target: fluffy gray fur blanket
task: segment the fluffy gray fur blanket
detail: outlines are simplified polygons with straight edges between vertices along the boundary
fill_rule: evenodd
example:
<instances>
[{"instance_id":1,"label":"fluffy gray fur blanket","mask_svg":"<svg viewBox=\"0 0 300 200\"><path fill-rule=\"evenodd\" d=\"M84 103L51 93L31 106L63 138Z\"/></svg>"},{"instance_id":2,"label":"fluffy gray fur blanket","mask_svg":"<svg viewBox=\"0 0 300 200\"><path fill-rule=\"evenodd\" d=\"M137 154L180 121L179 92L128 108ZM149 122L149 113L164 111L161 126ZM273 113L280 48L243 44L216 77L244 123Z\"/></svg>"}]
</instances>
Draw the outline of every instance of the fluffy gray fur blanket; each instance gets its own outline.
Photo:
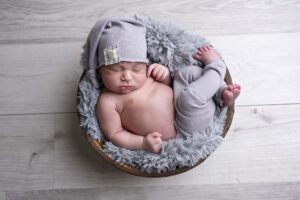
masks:
<instances>
[{"instance_id":1,"label":"fluffy gray fur blanket","mask_svg":"<svg viewBox=\"0 0 300 200\"><path fill-rule=\"evenodd\" d=\"M144 172L153 173L162 173L175 170L177 168L194 166L198 161L207 157L218 147L222 140L222 134L226 116L227 108L219 109L215 112L213 128L197 133L190 137L185 138L179 133L175 139L164 142L162 150L160 154L155 154L143 151L133 151L118 147L113 144L109 141L106 141L100 129L98 120L95 113L95 109L98 98L101 93L101 89L95 88L88 77L84 76L79 84L79 99L78 110L80 114L80 126L84 129L95 139L102 141L104 144L104 150L109 157L115 162L122 164L127 164L135 167ZM147 30L146 35L147 43L148 57L151 63L159 63L169 67L172 77L176 70L182 67L188 66L192 64L202 66L192 56L196 49L209 43L207 40L197 35L181 29L169 22L163 22L147 17L135 16L135 18L143 22L146 26ZM86 48L84 45L84 50L81 61L84 69L87 69L86 64Z\"/></svg>"}]
</instances>

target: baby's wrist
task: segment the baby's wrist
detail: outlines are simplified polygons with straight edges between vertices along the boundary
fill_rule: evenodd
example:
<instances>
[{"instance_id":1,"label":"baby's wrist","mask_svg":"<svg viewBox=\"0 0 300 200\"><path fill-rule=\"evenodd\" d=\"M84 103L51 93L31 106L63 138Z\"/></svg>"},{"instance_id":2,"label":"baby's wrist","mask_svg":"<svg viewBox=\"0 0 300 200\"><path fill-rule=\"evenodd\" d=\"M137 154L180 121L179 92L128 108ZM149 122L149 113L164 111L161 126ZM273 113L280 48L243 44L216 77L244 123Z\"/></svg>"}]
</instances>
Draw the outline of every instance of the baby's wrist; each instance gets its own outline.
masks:
<instances>
[{"instance_id":1,"label":"baby's wrist","mask_svg":"<svg viewBox=\"0 0 300 200\"><path fill-rule=\"evenodd\" d=\"M143 137L141 141L141 146L140 144L141 150L146 150L145 137Z\"/></svg>"}]
</instances>

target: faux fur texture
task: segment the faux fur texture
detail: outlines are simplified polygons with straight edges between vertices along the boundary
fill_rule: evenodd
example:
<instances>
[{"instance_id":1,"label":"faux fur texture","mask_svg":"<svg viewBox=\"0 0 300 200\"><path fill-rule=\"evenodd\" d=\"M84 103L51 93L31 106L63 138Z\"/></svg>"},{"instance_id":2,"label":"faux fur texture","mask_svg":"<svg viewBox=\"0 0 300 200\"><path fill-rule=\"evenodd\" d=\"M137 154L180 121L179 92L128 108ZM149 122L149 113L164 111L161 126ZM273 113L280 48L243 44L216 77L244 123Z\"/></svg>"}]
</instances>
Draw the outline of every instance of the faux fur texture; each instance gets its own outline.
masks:
<instances>
[{"instance_id":1,"label":"faux fur texture","mask_svg":"<svg viewBox=\"0 0 300 200\"><path fill-rule=\"evenodd\" d=\"M95 76L88 75L95 72L86 72L87 68L86 55L88 50L85 44L81 62L85 70L86 74L79 84L79 99L78 110L80 114L80 126L84 129L95 139L102 141L104 144L104 150L111 159L115 162L122 164L126 163L146 172L150 173L154 172L161 173L174 170L179 167L193 167L199 160L204 159L212 153L218 146L222 140L221 136L225 122L227 108L217 109L215 115L213 128L197 133L190 137L186 138L178 134L176 138L163 143L163 148L160 154L155 154L143 151L133 151L118 147L110 142L105 140L99 126L99 123L95 113L95 109L97 101L102 89L102 83L95 79ZM192 54L195 53L196 49L209 43L206 39L194 34L179 28L172 23L159 21L149 17L135 16L137 20L141 21L146 25L147 31L146 35L147 43L148 58L151 63L159 63L168 66L172 76L176 70L182 67L188 66L192 64L201 67L201 63L192 58Z\"/></svg>"}]
</instances>

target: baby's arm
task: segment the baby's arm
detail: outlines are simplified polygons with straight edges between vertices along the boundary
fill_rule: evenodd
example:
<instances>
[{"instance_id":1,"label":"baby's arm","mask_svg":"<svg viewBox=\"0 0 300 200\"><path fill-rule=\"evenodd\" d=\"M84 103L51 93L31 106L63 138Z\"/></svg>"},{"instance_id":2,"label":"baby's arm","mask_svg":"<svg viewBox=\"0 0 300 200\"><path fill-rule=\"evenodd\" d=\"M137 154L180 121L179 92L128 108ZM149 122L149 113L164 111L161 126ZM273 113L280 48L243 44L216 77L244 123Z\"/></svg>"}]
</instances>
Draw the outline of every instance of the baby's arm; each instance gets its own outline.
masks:
<instances>
[{"instance_id":1,"label":"baby's arm","mask_svg":"<svg viewBox=\"0 0 300 200\"><path fill-rule=\"evenodd\" d=\"M162 143L161 134L154 132L150 133L144 137L132 133L124 129L123 129L119 113L118 114L116 106L106 95L102 94L99 99L97 107L97 114L98 118L101 123L101 129L111 142L117 146L132 150L145 150L156 153L160 151Z\"/></svg>"},{"instance_id":2,"label":"baby's arm","mask_svg":"<svg viewBox=\"0 0 300 200\"><path fill-rule=\"evenodd\" d=\"M147 70L147 75L148 77L152 76L155 80L163 83L167 85L171 85L172 82L169 69L165 66L157 63L154 63L149 66Z\"/></svg>"}]
</instances>

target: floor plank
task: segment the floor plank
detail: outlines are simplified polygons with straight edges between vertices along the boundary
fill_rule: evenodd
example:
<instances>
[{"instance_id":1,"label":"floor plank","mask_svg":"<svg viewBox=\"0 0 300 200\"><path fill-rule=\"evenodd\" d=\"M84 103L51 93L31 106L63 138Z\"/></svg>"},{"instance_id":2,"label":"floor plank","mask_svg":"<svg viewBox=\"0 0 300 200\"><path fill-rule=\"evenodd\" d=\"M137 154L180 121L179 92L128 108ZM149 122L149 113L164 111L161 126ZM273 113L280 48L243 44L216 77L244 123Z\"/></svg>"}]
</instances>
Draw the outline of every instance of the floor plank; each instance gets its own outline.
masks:
<instances>
[{"instance_id":1,"label":"floor plank","mask_svg":"<svg viewBox=\"0 0 300 200\"><path fill-rule=\"evenodd\" d=\"M217 150L201 167L203 168L192 172L194 176L201 178L201 182L213 184L218 183L234 183L271 182L300 181L300 161L298 153L300 150L300 139L299 135L300 129L300 105L288 105L286 106L257 106L243 107L236 109L234 120L229 133L222 145Z\"/></svg>"},{"instance_id":2,"label":"floor plank","mask_svg":"<svg viewBox=\"0 0 300 200\"><path fill-rule=\"evenodd\" d=\"M5 191L1 191L0 189L0 200L6 200L6 196Z\"/></svg>"},{"instance_id":3,"label":"floor plank","mask_svg":"<svg viewBox=\"0 0 300 200\"><path fill-rule=\"evenodd\" d=\"M248 199L255 200L263 200L267 199L274 200L292 200L300 198L299 192L300 188L300 182L293 183L271 183L249 184L236 184L214 185L200 185L178 186L162 186L140 187L108 187L84 189L64 189L48 190L26 191L7 191L7 200L31 200L35 199L52 200L62 199L69 200L76 200L83 199L87 200L112 199L135 200L145 199L143 200L152 199L169 199L176 200L187 199L192 200L196 199L217 200L244 200Z\"/></svg>"},{"instance_id":4,"label":"floor plank","mask_svg":"<svg viewBox=\"0 0 300 200\"><path fill-rule=\"evenodd\" d=\"M131 0L127 1L108 0L100 1L57 1L45 2L39 1L33 2L27 0L22 2L6 1L0 1L1 12L0 29L0 43L29 43L60 42L81 40L86 37L88 32L94 23L103 16L116 15L132 15L136 13L145 15L154 16L161 19L173 21L189 29L197 31L203 35L245 34L281 32L300 32L300 5L299 1L261 1L257 0L249 1L234 1L230 0L220 1L203 1L188 0L176 1L168 0L162 1L158 0L150 1Z\"/></svg>"},{"instance_id":5,"label":"floor plank","mask_svg":"<svg viewBox=\"0 0 300 200\"><path fill-rule=\"evenodd\" d=\"M78 123L78 119L76 114L56 114L55 121L55 163L54 161L55 169L54 173L55 179L55 188L70 188L74 186L79 187L90 187L101 184L107 180L117 180L121 177L128 177L122 172L115 170L98 155L91 147L80 130ZM73 186L68 187L69 183Z\"/></svg>"},{"instance_id":6,"label":"floor plank","mask_svg":"<svg viewBox=\"0 0 300 200\"><path fill-rule=\"evenodd\" d=\"M300 162L298 154L300 150L300 138L297 136L300 131L300 105L293 105L291 106L268 106L238 107L235 114L233 124L228 135L222 145L202 164L196 168L182 174L170 177L156 179L137 177L126 174L103 162L95 152L91 151L84 138L79 133L76 116L71 114L67 115L56 115L56 134L60 135L55 142L55 181L54 188L72 188L113 186L131 186L176 185L223 184L246 183L277 182L287 182L300 181Z\"/></svg>"},{"instance_id":7,"label":"floor plank","mask_svg":"<svg viewBox=\"0 0 300 200\"><path fill-rule=\"evenodd\" d=\"M0 107L0 114L21 114L67 112L75 111L76 107L76 103L77 85L80 77L83 70L79 63L82 43L66 43L64 44L46 44L24 45L14 45L0 46L0 86L1 90Z\"/></svg>"},{"instance_id":8,"label":"floor plank","mask_svg":"<svg viewBox=\"0 0 300 200\"><path fill-rule=\"evenodd\" d=\"M215 36L210 38L212 42L218 49L224 58L230 70L234 82L240 83L242 86L242 92L237 101L237 105L255 105L278 104L288 104L299 103L300 97L300 92L298 75L300 72L300 59L299 55L300 51L299 41L295 37L299 37L298 33L292 33L290 34L274 34L252 35L247 35Z\"/></svg>"},{"instance_id":9,"label":"floor plank","mask_svg":"<svg viewBox=\"0 0 300 200\"><path fill-rule=\"evenodd\" d=\"M20 44L16 45L0 45L0 85L1 89L0 108L0 114L55 113L68 112L72 112L76 111L76 97L77 83L81 74L82 69L79 63L82 42L74 42L76 43L32 44L24 45ZM233 80L241 84L243 89L241 95L237 101L237 105L281 104L300 103L300 80L298 79L300 59L298 55L300 51L300 33L291 33L289 34L249 35L223 36L212 37L211 41L221 52L232 74Z\"/></svg>"},{"instance_id":10,"label":"floor plank","mask_svg":"<svg viewBox=\"0 0 300 200\"><path fill-rule=\"evenodd\" d=\"M0 187L2 190L9 189L9 190L16 189L51 189L53 185L54 147L54 123L53 116L49 115L23 115L19 116L0 116L0 183Z\"/></svg>"}]
</instances>

